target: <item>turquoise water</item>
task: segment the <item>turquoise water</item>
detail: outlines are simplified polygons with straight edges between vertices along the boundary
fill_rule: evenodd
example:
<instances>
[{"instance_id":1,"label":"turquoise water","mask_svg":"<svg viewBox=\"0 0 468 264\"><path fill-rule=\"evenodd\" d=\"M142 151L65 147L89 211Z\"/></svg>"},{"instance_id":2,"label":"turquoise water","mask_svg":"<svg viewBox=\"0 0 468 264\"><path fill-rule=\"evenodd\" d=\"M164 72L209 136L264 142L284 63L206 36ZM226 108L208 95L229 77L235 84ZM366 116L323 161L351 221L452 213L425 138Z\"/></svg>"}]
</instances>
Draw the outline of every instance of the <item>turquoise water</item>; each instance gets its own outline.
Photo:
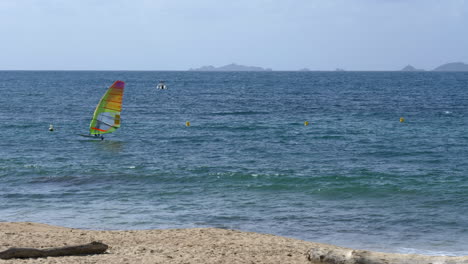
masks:
<instances>
[{"instance_id":1,"label":"turquoise water","mask_svg":"<svg viewBox=\"0 0 468 264\"><path fill-rule=\"evenodd\" d=\"M468 227L468 133L468 73L326 72L203 73L199 72L40 72L2 71L0 75L0 200L0 221L32 221L71 227L94 229L125 229L219 227L267 233L350 247L391 252L458 255L467 255ZM126 81L121 128L103 141L88 140L76 134L86 133L94 108L105 91L116 80ZM158 80L165 80L169 90L155 90ZM49 124L54 124L56 131L48 132Z\"/></svg>"}]
</instances>

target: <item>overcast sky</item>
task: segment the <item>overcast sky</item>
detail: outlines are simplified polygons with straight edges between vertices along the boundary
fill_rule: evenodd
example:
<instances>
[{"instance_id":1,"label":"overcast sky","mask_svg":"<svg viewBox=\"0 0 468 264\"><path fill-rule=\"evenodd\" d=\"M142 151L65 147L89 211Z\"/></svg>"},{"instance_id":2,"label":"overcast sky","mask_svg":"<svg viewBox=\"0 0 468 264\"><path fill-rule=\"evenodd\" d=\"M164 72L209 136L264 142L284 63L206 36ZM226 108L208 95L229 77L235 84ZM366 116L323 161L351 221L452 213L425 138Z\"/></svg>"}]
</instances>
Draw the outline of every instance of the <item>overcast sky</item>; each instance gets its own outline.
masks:
<instances>
[{"instance_id":1,"label":"overcast sky","mask_svg":"<svg viewBox=\"0 0 468 264\"><path fill-rule=\"evenodd\" d=\"M222 66L230 63L271 68L275 70L295 70L306 67L312 70L333 70L340 67L349 70L398 70L409 64L419 68L430 70L444 63L461 61L468 64L468 0L68 0L0 0L0 70L183 70L204 65Z\"/></svg>"}]
</instances>

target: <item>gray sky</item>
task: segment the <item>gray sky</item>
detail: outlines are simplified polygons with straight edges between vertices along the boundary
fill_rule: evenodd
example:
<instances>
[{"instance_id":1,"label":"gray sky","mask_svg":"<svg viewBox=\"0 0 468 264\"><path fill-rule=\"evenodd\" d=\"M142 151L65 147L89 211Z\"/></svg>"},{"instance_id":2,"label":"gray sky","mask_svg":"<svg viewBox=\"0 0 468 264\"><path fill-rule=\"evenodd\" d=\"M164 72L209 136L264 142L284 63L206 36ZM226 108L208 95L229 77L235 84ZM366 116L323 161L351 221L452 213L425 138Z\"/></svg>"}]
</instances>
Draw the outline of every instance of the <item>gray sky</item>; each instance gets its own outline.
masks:
<instances>
[{"instance_id":1,"label":"gray sky","mask_svg":"<svg viewBox=\"0 0 468 264\"><path fill-rule=\"evenodd\" d=\"M409 64L417 68L432 69L443 63L461 61L468 63L468 0L0 0L0 70L183 70L204 65L222 66L231 63L272 68L276 70L295 70L306 67L312 70L333 70L338 67L350 70L398 70Z\"/></svg>"}]
</instances>

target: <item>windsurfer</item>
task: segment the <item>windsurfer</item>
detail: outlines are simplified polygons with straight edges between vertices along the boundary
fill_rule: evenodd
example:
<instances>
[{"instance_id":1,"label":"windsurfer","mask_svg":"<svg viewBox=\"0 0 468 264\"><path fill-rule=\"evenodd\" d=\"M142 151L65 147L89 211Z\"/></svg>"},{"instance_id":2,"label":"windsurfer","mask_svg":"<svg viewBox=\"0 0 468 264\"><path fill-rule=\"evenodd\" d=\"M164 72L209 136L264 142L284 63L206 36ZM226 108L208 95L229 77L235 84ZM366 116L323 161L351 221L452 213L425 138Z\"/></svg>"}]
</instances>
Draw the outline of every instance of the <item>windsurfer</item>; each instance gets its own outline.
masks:
<instances>
[{"instance_id":1,"label":"windsurfer","mask_svg":"<svg viewBox=\"0 0 468 264\"><path fill-rule=\"evenodd\" d=\"M89 128L89 136L94 138L104 140L103 134L113 132L120 127L120 114L122 107L122 99L125 83L121 81L116 81L112 86L108 88L106 92L101 98L94 112L93 117L90 123Z\"/></svg>"}]
</instances>

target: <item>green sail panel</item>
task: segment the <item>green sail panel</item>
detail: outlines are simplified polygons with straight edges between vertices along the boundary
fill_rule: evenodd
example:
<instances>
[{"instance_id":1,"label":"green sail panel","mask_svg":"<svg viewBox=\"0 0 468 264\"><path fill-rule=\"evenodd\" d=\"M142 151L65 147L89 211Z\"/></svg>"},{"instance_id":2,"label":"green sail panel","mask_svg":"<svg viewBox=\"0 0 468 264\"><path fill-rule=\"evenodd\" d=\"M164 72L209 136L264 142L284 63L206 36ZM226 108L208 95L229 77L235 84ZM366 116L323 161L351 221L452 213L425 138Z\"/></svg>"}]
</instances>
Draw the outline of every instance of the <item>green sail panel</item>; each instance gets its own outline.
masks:
<instances>
[{"instance_id":1,"label":"green sail panel","mask_svg":"<svg viewBox=\"0 0 468 264\"><path fill-rule=\"evenodd\" d=\"M123 81L117 81L111 86L110 86L99 102L94 112L93 118L90 124L90 134L95 135L109 133L113 132L120 127L121 122L120 115L122 107L122 103L123 95L125 84Z\"/></svg>"}]
</instances>

